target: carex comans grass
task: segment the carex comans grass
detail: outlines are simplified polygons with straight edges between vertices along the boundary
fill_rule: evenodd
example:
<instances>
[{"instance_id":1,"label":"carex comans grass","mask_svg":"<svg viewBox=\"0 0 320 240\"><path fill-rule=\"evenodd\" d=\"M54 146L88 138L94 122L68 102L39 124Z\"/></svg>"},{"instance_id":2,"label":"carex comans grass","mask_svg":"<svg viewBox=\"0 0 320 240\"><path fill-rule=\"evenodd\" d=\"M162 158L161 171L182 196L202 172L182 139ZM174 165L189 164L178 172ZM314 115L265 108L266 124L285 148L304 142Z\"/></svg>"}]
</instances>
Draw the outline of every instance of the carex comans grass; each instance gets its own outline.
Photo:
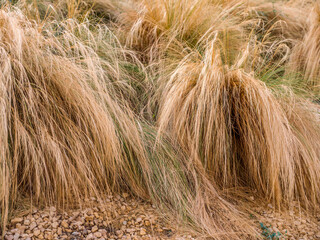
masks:
<instances>
[{"instance_id":1,"label":"carex comans grass","mask_svg":"<svg viewBox=\"0 0 320 240\"><path fill-rule=\"evenodd\" d=\"M62 208L80 204L86 197L126 191L137 197L157 203L186 227L197 231L200 236L216 239L254 239L258 237L246 213L246 199L250 193L266 203L272 203L279 210L287 210L294 200L311 213L318 208L320 200L320 151L319 106L311 101L317 97L316 49L318 7L314 7L309 26L303 18L294 17L300 8L311 9L314 4L296 1L269 3L262 1L204 0L120 0L78 1L69 0L57 2L53 1L26 2L14 1L16 8L3 6L0 13L1 97L1 170L0 192L2 231L20 199L27 199L31 204L40 206L54 204Z\"/></svg>"}]
</instances>

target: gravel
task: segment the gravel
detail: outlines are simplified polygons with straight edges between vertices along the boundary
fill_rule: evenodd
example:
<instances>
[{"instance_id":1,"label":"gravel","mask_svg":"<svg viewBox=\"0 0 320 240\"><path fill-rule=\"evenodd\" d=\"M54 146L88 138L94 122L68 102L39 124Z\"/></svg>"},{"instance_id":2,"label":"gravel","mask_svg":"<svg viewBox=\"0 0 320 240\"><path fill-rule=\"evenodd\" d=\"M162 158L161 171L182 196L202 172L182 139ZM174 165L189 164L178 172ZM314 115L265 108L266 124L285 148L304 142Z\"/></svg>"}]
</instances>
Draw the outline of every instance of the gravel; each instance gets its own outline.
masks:
<instances>
[{"instance_id":1,"label":"gravel","mask_svg":"<svg viewBox=\"0 0 320 240\"><path fill-rule=\"evenodd\" d=\"M316 214L313 216L311 216L301 210L296 202L295 207L293 207L287 214L280 214L277 210L276 212L271 204L265 207L257 208L254 210L256 214L253 218L255 218L255 222L259 227L260 232L263 232L261 225L268 228L271 236L273 233L280 237L275 239L302 240L311 240L320 239L320 214Z\"/></svg>"},{"instance_id":2,"label":"gravel","mask_svg":"<svg viewBox=\"0 0 320 240\"><path fill-rule=\"evenodd\" d=\"M120 196L108 196L102 203L93 198L87 201L87 207L66 212L59 212L53 207L41 210L35 210L29 215L13 218L10 223L4 239L10 240L27 239L25 240L38 239L71 239L75 240L80 239L128 239L174 239L178 240L191 239L197 239L197 237L176 229L175 224L171 224L157 211L155 206L145 202L130 198L128 194L124 194ZM290 211L288 215L281 215L273 210L272 205L254 209L255 214L251 216L257 226L257 230L265 235L265 239L273 235L279 237L274 239L286 239L307 240L320 239L320 215L311 217L303 213L297 208Z\"/></svg>"},{"instance_id":3,"label":"gravel","mask_svg":"<svg viewBox=\"0 0 320 240\"><path fill-rule=\"evenodd\" d=\"M103 203L99 203L96 199L93 198L87 201L88 206L81 209L65 212L59 212L53 207L42 210L35 210L30 214L25 216L12 219L4 238L8 240L25 239L74 239L102 239L133 239L194 239L190 234L179 234L176 229L170 226L164 216L160 216L154 205L145 202L130 198L127 193L120 196L108 196Z\"/></svg>"}]
</instances>

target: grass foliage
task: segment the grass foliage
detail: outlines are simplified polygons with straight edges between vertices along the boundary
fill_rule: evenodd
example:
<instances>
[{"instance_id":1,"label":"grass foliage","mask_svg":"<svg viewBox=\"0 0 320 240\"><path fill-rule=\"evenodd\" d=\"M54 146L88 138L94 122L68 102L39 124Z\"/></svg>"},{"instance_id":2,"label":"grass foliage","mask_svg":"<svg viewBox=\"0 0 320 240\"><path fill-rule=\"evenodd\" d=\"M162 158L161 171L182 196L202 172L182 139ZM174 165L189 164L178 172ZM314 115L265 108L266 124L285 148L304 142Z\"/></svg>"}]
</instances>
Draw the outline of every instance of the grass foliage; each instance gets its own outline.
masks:
<instances>
[{"instance_id":1,"label":"grass foliage","mask_svg":"<svg viewBox=\"0 0 320 240\"><path fill-rule=\"evenodd\" d=\"M256 228L246 213L246 198L253 195L275 205L277 210L286 211L295 201L310 213L317 211L320 203L320 109L318 104L320 79L319 64L319 4L305 1L275 1L191 0L108 0L88 1L58 0L1 2L0 17L0 211L2 235L19 201L27 201L32 205L44 206L54 204L63 209L81 204L83 200L91 196L100 197L108 193L130 192L134 196L154 203L177 218L180 225L192 229L204 238L223 239L257 239ZM261 226L270 239L278 239L278 235L270 235L268 228Z\"/></svg>"}]
</instances>

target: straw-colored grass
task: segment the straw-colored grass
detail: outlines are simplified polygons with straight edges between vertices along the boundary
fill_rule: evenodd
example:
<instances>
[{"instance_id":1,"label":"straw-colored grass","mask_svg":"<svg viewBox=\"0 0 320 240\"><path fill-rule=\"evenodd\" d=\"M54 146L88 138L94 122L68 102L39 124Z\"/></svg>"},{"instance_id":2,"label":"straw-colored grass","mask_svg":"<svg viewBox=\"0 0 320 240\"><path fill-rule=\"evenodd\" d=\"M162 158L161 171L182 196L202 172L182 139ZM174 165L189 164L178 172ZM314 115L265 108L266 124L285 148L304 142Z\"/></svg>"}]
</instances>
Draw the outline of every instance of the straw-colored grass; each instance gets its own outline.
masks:
<instances>
[{"instance_id":1,"label":"straw-colored grass","mask_svg":"<svg viewBox=\"0 0 320 240\"><path fill-rule=\"evenodd\" d=\"M161 88L160 108L158 116L159 131L170 133L189 153L194 160L202 162L210 179L222 189L246 187L256 191L268 201L280 204L283 200L287 203L298 199L305 204L315 206L319 203L319 173L314 169L319 169L319 147L316 135L320 133L314 116L305 121L301 121L299 114L304 115L308 112L286 102L289 113L289 118L278 100L273 96L271 91L259 80L235 67L230 68L222 64L219 52L213 45L208 47L204 59L199 59L195 56L187 56L172 73L169 79L162 79L164 87ZM304 174L301 169L310 169L310 174ZM314 141L306 141L311 135Z\"/></svg>"},{"instance_id":2,"label":"straw-colored grass","mask_svg":"<svg viewBox=\"0 0 320 240\"><path fill-rule=\"evenodd\" d=\"M320 131L319 106L311 102L318 96L319 63L318 42L319 9L316 4L308 23L297 14L303 14L303 9L311 9L312 3L295 1L270 3L262 1L204 0L148 0L49 1L15 1L13 6L2 6L0 12L0 147L0 210L2 234L18 200L23 199L40 206L52 204L65 208L81 203L87 197L126 191L139 198L151 200L177 219L181 226L190 227L203 237L218 239L254 239L258 237L246 213L245 201L241 202L240 210L233 203L253 195L267 203L271 203L279 210L286 210L294 200L310 212L317 210L320 203Z\"/></svg>"},{"instance_id":3,"label":"straw-colored grass","mask_svg":"<svg viewBox=\"0 0 320 240\"><path fill-rule=\"evenodd\" d=\"M289 75L285 75L285 68L294 45L303 36L296 30L304 30L305 26L303 20L293 17L296 13L283 5L261 5L254 6L241 3L235 7L231 1L156 1L150 2L140 1L139 11L133 6L118 17L119 24L126 36L125 44L139 53L142 60L155 69L155 92L150 100L154 105L153 113L158 124L160 133L169 133L189 154L195 162L201 162L212 181L222 189L233 187L245 187L257 190L259 195L280 207L280 203L289 203L297 199L302 205L316 207L319 202L319 175L317 171L306 176L301 169L311 164L319 165L318 137L311 142L299 141L300 137L307 138L309 133L306 129L311 128L313 133L319 134L317 118L315 114L307 121L298 121L300 126L294 126L300 115L286 116L286 109L296 108L291 99L300 98L292 95L286 101L279 90L284 90L283 85L287 85L287 93L291 87L298 89L305 85L293 83ZM308 115L308 108L314 108L307 100L306 106L299 114ZM250 38L247 44L242 33L249 33L255 44ZM261 77L267 85L260 81L257 77ZM311 190L305 189L307 184ZM201 7L201 2L207 7Z\"/></svg>"},{"instance_id":4,"label":"straw-colored grass","mask_svg":"<svg viewBox=\"0 0 320 240\"><path fill-rule=\"evenodd\" d=\"M62 45L52 36L45 37L40 34L38 29L25 19L19 11L11 12L1 11L0 17L1 65L1 108L2 113L1 142L2 179L1 183L2 223L6 223L7 210L14 202L18 194L26 194L31 196L34 203L44 202L48 204L55 202L63 204L82 197L98 194L100 190L106 190L119 184L119 174L114 172L116 167L121 171L121 161L122 157L121 143L118 138L117 127L112 118L115 113L127 115L119 110L108 93L103 87L105 77L101 67L94 62L95 55L90 55L89 49L76 42L71 33L65 33L65 39L70 45ZM122 117L121 121L130 121L128 117ZM73 58L67 56L72 50ZM82 55L77 54L82 51Z\"/></svg>"},{"instance_id":5,"label":"straw-colored grass","mask_svg":"<svg viewBox=\"0 0 320 240\"><path fill-rule=\"evenodd\" d=\"M129 1L124 7L121 5L123 10L119 15L117 19L120 26L120 35L126 45L133 49L137 50L143 61L156 61L165 54L171 56L172 60L179 56L188 49L202 49L203 43L215 37L215 34L219 33L219 38L228 51L225 54L226 61L231 61L233 50L241 44L241 37L242 31L240 19L241 19L241 11L245 9L245 3L241 1L235 1L187 0L177 0L171 1L153 0L151 1Z\"/></svg>"},{"instance_id":6,"label":"straw-colored grass","mask_svg":"<svg viewBox=\"0 0 320 240\"><path fill-rule=\"evenodd\" d=\"M302 40L297 43L294 48L291 55L290 60L290 71L301 73L301 74L308 85L319 95L320 89L320 29L319 25L320 21L320 4L316 4L308 19L308 27L307 31Z\"/></svg>"},{"instance_id":7,"label":"straw-colored grass","mask_svg":"<svg viewBox=\"0 0 320 240\"><path fill-rule=\"evenodd\" d=\"M76 38L81 32L90 31L86 26L70 22L66 24L53 24L39 29L35 23L31 23L17 10L3 9L0 13L1 59L2 118L1 139L2 145L0 195L2 228L6 224L10 211L14 208L18 198L29 198L30 204L41 205L55 204L65 208L72 204L81 204L82 199L111 192L128 191L136 196L147 200L151 198L165 208L177 213L178 220L187 222L196 230L217 239L228 237L238 239L243 234L254 234L253 229L246 223L242 221L242 214L218 195L213 186L207 179L201 166L192 165L186 166L183 152L165 140L157 141L156 131L147 124L140 124L117 91L123 88L115 81L116 77L109 78L112 74L118 72L116 61L111 61L112 65L106 66L106 60L101 60L90 45L94 45L93 38L89 45L82 41L89 37Z\"/></svg>"}]
</instances>

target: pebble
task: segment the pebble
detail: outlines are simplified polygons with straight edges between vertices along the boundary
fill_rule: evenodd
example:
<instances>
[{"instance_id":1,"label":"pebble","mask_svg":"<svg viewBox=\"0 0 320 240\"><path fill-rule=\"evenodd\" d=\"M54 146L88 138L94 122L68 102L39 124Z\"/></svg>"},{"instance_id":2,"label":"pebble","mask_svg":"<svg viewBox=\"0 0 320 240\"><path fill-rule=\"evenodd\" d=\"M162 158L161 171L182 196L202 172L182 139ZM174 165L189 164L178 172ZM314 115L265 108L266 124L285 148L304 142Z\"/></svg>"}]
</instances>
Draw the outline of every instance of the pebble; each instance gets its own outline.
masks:
<instances>
[{"instance_id":1,"label":"pebble","mask_svg":"<svg viewBox=\"0 0 320 240\"><path fill-rule=\"evenodd\" d=\"M93 237L95 236L91 233L89 234L88 234L86 238L87 240L95 238Z\"/></svg>"},{"instance_id":2,"label":"pebble","mask_svg":"<svg viewBox=\"0 0 320 240\"><path fill-rule=\"evenodd\" d=\"M65 228L68 228L69 227L69 223L68 225L67 221L63 220L61 223L61 226Z\"/></svg>"},{"instance_id":3,"label":"pebble","mask_svg":"<svg viewBox=\"0 0 320 240\"><path fill-rule=\"evenodd\" d=\"M92 216L87 216L85 217L86 221L93 221L94 217Z\"/></svg>"},{"instance_id":4,"label":"pebble","mask_svg":"<svg viewBox=\"0 0 320 240\"><path fill-rule=\"evenodd\" d=\"M140 232L138 233L142 236L146 235L146 229L142 228L141 228Z\"/></svg>"},{"instance_id":5,"label":"pebble","mask_svg":"<svg viewBox=\"0 0 320 240\"><path fill-rule=\"evenodd\" d=\"M13 218L11 221L12 224L15 225L13 224L21 223L23 220L23 218Z\"/></svg>"},{"instance_id":6,"label":"pebble","mask_svg":"<svg viewBox=\"0 0 320 240\"><path fill-rule=\"evenodd\" d=\"M25 219L27 220L24 220L23 224L27 226L31 225L30 224L30 220L29 219Z\"/></svg>"},{"instance_id":7,"label":"pebble","mask_svg":"<svg viewBox=\"0 0 320 240\"><path fill-rule=\"evenodd\" d=\"M127 230L126 228L126 232L131 233L135 231L136 230L132 228L128 228Z\"/></svg>"},{"instance_id":8,"label":"pebble","mask_svg":"<svg viewBox=\"0 0 320 240\"><path fill-rule=\"evenodd\" d=\"M90 230L94 233L98 231L98 227L96 226L95 226Z\"/></svg>"},{"instance_id":9,"label":"pebble","mask_svg":"<svg viewBox=\"0 0 320 240\"><path fill-rule=\"evenodd\" d=\"M54 222L53 221L52 226L54 229L58 228L59 224L58 222Z\"/></svg>"},{"instance_id":10,"label":"pebble","mask_svg":"<svg viewBox=\"0 0 320 240\"><path fill-rule=\"evenodd\" d=\"M62 228L59 227L57 230L57 234L60 235L62 235Z\"/></svg>"},{"instance_id":11,"label":"pebble","mask_svg":"<svg viewBox=\"0 0 320 240\"><path fill-rule=\"evenodd\" d=\"M36 229L33 233L34 236L39 236L41 232L39 229Z\"/></svg>"}]
</instances>

